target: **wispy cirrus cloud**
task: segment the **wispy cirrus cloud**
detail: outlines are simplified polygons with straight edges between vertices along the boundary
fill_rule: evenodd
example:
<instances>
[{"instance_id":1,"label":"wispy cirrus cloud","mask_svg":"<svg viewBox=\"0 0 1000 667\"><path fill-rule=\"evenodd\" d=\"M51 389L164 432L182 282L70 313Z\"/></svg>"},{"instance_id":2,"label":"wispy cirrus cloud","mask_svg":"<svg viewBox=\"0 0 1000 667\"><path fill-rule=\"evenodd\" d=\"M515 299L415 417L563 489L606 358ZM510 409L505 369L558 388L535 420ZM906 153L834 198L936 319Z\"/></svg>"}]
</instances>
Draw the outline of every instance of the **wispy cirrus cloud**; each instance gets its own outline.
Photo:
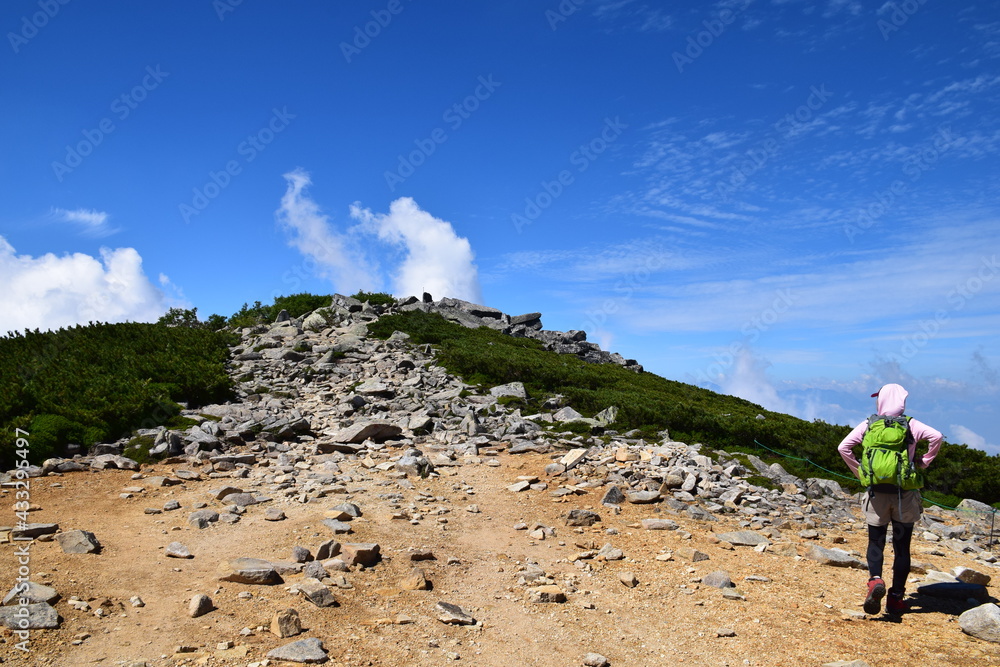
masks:
<instances>
[{"instance_id":1,"label":"wispy cirrus cloud","mask_svg":"<svg viewBox=\"0 0 1000 667\"><path fill-rule=\"evenodd\" d=\"M92 209L75 209L71 210L60 208L52 208L52 215L57 221L74 224L84 236L95 238L101 238L109 236L121 231L120 228L112 227L109 223L109 213Z\"/></svg>"}]
</instances>

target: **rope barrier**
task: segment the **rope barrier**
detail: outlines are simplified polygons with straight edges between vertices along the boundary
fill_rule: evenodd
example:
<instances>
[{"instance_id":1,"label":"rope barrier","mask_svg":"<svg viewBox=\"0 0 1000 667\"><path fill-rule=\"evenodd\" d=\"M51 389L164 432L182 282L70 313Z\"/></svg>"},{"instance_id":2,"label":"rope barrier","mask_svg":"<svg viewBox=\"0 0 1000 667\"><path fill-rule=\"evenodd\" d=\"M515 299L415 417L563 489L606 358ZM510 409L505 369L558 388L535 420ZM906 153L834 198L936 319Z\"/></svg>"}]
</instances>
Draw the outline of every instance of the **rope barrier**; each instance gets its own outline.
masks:
<instances>
[{"instance_id":1,"label":"rope barrier","mask_svg":"<svg viewBox=\"0 0 1000 667\"><path fill-rule=\"evenodd\" d=\"M857 481L857 478L832 471L825 468L807 458L793 456L770 448L760 443L754 438L754 444L759 447L768 451L780 457L787 458L807 463L831 475L852 481ZM923 497L922 501L945 509L961 511L958 507L949 506ZM990 507L991 515L995 515L999 510Z\"/></svg>"},{"instance_id":2,"label":"rope barrier","mask_svg":"<svg viewBox=\"0 0 1000 667\"><path fill-rule=\"evenodd\" d=\"M807 458L798 457L774 450L760 443L754 438L755 445L772 453L779 457L791 459L803 462L813 466L831 475L852 481L857 481L855 477L845 475L829 470ZM999 510L991 507L990 510L991 519L989 547L993 546L994 542L994 527L996 514ZM922 501L936 506L941 508L960 512L967 511L922 497Z\"/></svg>"}]
</instances>

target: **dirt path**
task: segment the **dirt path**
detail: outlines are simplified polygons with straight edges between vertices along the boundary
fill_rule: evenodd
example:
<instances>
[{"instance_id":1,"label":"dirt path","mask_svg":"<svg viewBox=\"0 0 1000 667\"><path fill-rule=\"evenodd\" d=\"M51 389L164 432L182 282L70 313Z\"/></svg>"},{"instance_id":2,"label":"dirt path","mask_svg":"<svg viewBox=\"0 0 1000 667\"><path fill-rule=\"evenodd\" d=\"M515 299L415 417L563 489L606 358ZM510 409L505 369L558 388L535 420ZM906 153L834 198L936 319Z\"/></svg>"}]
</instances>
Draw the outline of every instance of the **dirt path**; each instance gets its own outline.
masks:
<instances>
[{"instance_id":1,"label":"dirt path","mask_svg":"<svg viewBox=\"0 0 1000 667\"><path fill-rule=\"evenodd\" d=\"M347 493L303 504L272 494L288 518L277 523L263 520L266 505L251 506L239 523L197 530L186 521L197 501L218 509L206 490L239 480L215 479L147 489L127 501L118 497L124 487L144 484L119 470L32 479L33 521L92 531L104 546L98 555L64 554L56 542L36 542L31 552L32 579L53 586L63 597L55 605L63 619L60 630L32 630L29 655L15 649L11 631L4 632L0 653L5 665L119 665L142 661L149 665L249 665L262 660L268 651L303 637L320 637L334 665L513 665L576 666L589 651L605 655L612 665L819 665L837 660L863 659L874 667L904 665L973 667L1000 663L1000 647L964 636L956 621L965 605L915 597L914 610L900 619L853 619L844 610L860 611L864 572L820 565L810 560L720 544L711 533L737 529L734 516L710 525L673 515L656 505L624 505L620 514L599 505L600 489L559 502L547 490L513 493L506 488L520 475L543 475L547 455L500 456L497 468L481 463L441 469L443 476L412 480L414 489L401 488L396 480L351 461L340 466L355 478ZM286 589L302 576L288 575L283 586L251 586L219 581L215 568L226 558L246 556L288 561L294 544L313 549L332 535L321 523L324 510L348 499L365 512L342 542L378 542L385 558L376 568L342 573L351 588L333 588L338 607L318 608ZM564 604L530 604L519 578L531 563L569 594ZM945 572L960 564L982 570L986 566L954 552L941 553L917 537L913 559ZM304 634L282 640L266 630L275 611L292 607L300 613ZM452 626L436 621L438 600L460 605L482 623L476 626ZM858 530L820 536L820 545L862 552L866 537ZM697 582L715 570L727 571L745 599L724 599L720 590ZM0 580L12 587L18 569L13 544L0 544ZM563 516L576 508L597 510L603 520L590 528L567 528ZM625 552L623 561L574 560L575 555L609 543ZM398 582L418 566L433 584L432 591L402 590ZM194 620L185 611L195 593L209 594L217 609ZM639 520L652 517L671 518L682 527L676 531L642 531ZM163 548L176 539L196 556L188 561L165 557ZM688 547L704 552L709 560L656 559ZM74 595L106 610L105 617L72 608L67 600ZM555 534L534 540L516 523L554 528ZM145 515L144 508L161 508L167 500L179 500L181 510ZM631 589L618 579L621 572L633 572L640 583ZM435 560L410 561L412 550L429 550ZM415 522L391 517L403 509L422 517ZM173 466L144 469L143 475L171 474ZM782 531L794 542L806 543L796 528ZM13 524L12 493L2 502ZM131 597L140 596L146 606L132 607ZM404 497L394 508L387 493ZM725 628L735 636L716 636Z\"/></svg>"}]
</instances>

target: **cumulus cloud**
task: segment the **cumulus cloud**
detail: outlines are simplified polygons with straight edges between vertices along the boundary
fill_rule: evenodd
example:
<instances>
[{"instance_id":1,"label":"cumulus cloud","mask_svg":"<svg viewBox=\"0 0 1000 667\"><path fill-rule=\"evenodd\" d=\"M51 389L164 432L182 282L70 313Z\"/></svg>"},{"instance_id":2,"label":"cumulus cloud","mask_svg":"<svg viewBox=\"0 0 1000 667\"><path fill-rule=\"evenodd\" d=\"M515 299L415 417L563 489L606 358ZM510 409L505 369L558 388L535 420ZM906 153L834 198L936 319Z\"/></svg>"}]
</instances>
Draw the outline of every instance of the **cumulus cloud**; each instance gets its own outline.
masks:
<instances>
[{"instance_id":1,"label":"cumulus cloud","mask_svg":"<svg viewBox=\"0 0 1000 667\"><path fill-rule=\"evenodd\" d=\"M952 438L959 444L964 444L972 448L981 450L993 453L997 453L997 447L988 444L985 437L981 436L965 426L952 424L950 428Z\"/></svg>"},{"instance_id":2,"label":"cumulus cloud","mask_svg":"<svg viewBox=\"0 0 1000 667\"><path fill-rule=\"evenodd\" d=\"M113 227L108 223L109 213L90 209L78 209L70 210L59 208L54 208L51 213L58 221L76 224L83 235L98 238L109 236L121 230Z\"/></svg>"},{"instance_id":3,"label":"cumulus cloud","mask_svg":"<svg viewBox=\"0 0 1000 667\"><path fill-rule=\"evenodd\" d=\"M441 220L422 210L412 198L404 197L391 202L388 214L377 214L356 204L351 207L351 216L377 233L380 239L403 249L405 256L393 273L393 292L398 295L418 295L426 291L438 298L446 296L477 302L481 299L481 291L473 252L467 239L457 235L451 223Z\"/></svg>"},{"instance_id":4,"label":"cumulus cloud","mask_svg":"<svg viewBox=\"0 0 1000 667\"><path fill-rule=\"evenodd\" d=\"M300 169L284 174L287 184L287 188L276 215L278 221L290 235L288 243L299 251L312 263L316 274L331 281L339 292L353 293L359 290L369 290L376 286L372 268L362 252L348 235L338 232L316 202L304 193L312 183L309 174Z\"/></svg>"},{"instance_id":5,"label":"cumulus cloud","mask_svg":"<svg viewBox=\"0 0 1000 667\"><path fill-rule=\"evenodd\" d=\"M338 291L349 293L359 290L381 289L384 282L391 282L391 291L398 296L419 295L426 291L437 298L451 297L478 302L482 296L473 250L468 240L458 235L451 224L422 210L412 198L400 198L390 203L389 213L377 213L356 203L350 207L350 217L356 224L338 232L330 219L305 192L311 181L308 173L299 169L285 174L287 189L276 215L279 222L290 235L289 244L313 262L316 275L331 280ZM383 278L381 264L388 266L388 278Z\"/></svg>"},{"instance_id":6,"label":"cumulus cloud","mask_svg":"<svg viewBox=\"0 0 1000 667\"><path fill-rule=\"evenodd\" d=\"M142 269L142 258L134 248L101 249L99 258L81 253L68 254L60 257L50 253L37 257L16 254L14 248L0 235L0 283L6 288L0 292L0 334L29 328L52 329L87 322L155 321L168 307L163 292L152 284Z\"/></svg>"},{"instance_id":7,"label":"cumulus cloud","mask_svg":"<svg viewBox=\"0 0 1000 667\"><path fill-rule=\"evenodd\" d=\"M722 392L731 395L750 401L772 411L788 413L794 412L786 401L780 397L777 390L767 376L767 368L771 365L766 359L754 355L750 348L744 347L735 356L733 364L729 372L721 378L719 384Z\"/></svg>"}]
</instances>

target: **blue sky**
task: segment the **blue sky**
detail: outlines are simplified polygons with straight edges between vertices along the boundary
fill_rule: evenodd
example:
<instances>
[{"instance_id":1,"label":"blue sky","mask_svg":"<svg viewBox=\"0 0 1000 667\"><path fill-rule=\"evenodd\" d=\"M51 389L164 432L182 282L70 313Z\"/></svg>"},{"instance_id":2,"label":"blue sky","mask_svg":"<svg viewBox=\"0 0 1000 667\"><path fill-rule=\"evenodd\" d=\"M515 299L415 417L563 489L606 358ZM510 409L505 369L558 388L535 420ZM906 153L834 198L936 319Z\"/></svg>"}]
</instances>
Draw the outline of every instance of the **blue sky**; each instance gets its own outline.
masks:
<instances>
[{"instance_id":1,"label":"blue sky","mask_svg":"<svg viewBox=\"0 0 1000 667\"><path fill-rule=\"evenodd\" d=\"M85 321L154 320L170 306L197 307L200 315L234 313L243 303L301 291L354 293L359 289L467 298L516 314L539 310L548 329L586 329L590 338L666 377L732 393L805 418L854 425L875 406L868 395L887 381L910 389L909 412L943 431L949 440L997 452L1000 173L1000 10L988 3L760 0L711 3L580 0L493 3L400 1L271 3L230 0L146 3L11 0L0 7L2 98L0 109L0 330L55 327Z\"/></svg>"}]
</instances>

